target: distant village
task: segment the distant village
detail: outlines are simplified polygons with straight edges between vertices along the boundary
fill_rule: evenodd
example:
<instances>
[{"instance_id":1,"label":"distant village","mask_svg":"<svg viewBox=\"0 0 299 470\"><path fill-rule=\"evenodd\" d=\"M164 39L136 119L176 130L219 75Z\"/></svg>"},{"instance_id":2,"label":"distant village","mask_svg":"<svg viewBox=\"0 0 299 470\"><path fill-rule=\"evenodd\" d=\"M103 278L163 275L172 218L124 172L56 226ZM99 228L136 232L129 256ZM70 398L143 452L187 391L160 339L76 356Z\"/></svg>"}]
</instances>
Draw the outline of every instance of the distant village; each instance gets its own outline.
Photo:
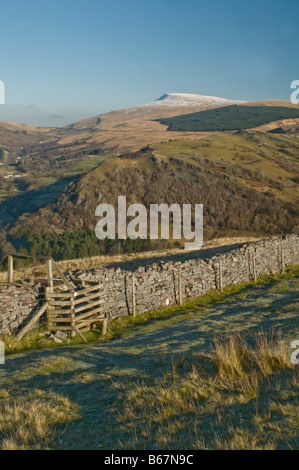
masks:
<instances>
[{"instance_id":1,"label":"distant village","mask_svg":"<svg viewBox=\"0 0 299 470\"><path fill-rule=\"evenodd\" d=\"M26 176L28 176L28 174L13 174L12 173L8 174L0 175L0 177L4 178L5 179L22 178Z\"/></svg>"},{"instance_id":2,"label":"distant village","mask_svg":"<svg viewBox=\"0 0 299 470\"><path fill-rule=\"evenodd\" d=\"M5 167L10 166L8 167L17 166L20 162L28 159L31 158L31 155L21 155L16 158L15 162L8 165L6 162L0 162L0 167ZM0 178L1 177L5 179L9 179L22 178L28 176L28 174L26 173L19 174L11 173L3 173L5 174L0 174Z\"/></svg>"}]
</instances>

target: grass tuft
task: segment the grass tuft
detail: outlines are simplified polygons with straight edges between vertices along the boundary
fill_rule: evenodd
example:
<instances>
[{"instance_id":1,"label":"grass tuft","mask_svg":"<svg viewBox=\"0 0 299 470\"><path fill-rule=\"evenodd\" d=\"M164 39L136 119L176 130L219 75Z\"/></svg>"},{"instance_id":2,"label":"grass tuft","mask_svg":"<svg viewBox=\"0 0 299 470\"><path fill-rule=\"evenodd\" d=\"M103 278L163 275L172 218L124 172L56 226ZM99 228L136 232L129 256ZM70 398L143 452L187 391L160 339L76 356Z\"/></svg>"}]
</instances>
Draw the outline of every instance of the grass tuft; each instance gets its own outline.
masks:
<instances>
[{"instance_id":1,"label":"grass tuft","mask_svg":"<svg viewBox=\"0 0 299 470\"><path fill-rule=\"evenodd\" d=\"M50 448L59 427L78 418L78 411L76 406L72 404L68 398L53 392L47 393L40 390L36 390L25 396L20 395L11 397L9 392L5 390L1 390L0 399L0 449L5 450L18 450L41 449Z\"/></svg>"}]
</instances>

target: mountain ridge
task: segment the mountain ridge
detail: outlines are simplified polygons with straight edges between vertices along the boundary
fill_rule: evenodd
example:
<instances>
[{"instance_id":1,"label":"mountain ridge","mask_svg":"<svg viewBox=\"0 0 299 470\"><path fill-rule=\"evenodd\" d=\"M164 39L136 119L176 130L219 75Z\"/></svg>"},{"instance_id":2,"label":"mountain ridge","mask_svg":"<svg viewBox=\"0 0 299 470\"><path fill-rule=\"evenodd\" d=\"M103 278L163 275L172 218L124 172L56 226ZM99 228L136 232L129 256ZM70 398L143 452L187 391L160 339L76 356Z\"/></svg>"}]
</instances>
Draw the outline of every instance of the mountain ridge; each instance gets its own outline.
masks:
<instances>
[{"instance_id":1,"label":"mountain ridge","mask_svg":"<svg viewBox=\"0 0 299 470\"><path fill-rule=\"evenodd\" d=\"M142 105L143 107L160 106L167 106L171 107L182 106L200 106L209 107L226 106L232 104L242 104L247 103L247 101L241 100L234 100L213 96L201 95L197 94L177 93L165 93L159 98L151 102L146 105Z\"/></svg>"}]
</instances>

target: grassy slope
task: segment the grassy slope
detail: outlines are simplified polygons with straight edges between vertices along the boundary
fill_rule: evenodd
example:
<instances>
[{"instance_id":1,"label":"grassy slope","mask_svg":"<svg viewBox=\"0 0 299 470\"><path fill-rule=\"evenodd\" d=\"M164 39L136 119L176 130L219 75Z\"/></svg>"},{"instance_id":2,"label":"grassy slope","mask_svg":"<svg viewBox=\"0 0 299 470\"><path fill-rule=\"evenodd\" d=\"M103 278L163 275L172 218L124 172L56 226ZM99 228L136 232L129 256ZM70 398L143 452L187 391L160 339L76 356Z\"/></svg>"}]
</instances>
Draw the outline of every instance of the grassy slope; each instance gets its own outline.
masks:
<instances>
[{"instance_id":1,"label":"grassy slope","mask_svg":"<svg viewBox=\"0 0 299 470\"><path fill-rule=\"evenodd\" d=\"M245 132L235 135L212 136L198 141L180 140L158 144L153 146L156 156L162 156L183 158L191 163L196 162L200 165L205 165L204 160L209 160L213 162L223 163L223 167L217 170L229 175L229 168L225 169L225 163L231 164L236 167L240 166L245 169L256 172L264 183L242 177L238 179L242 184L261 191L270 190L279 198L288 199L293 202L298 201L299 195L297 182L292 181L299 170L298 160L299 152L299 142L294 135L278 135L258 133L252 134ZM205 166L209 167L209 161Z\"/></svg>"}]
</instances>

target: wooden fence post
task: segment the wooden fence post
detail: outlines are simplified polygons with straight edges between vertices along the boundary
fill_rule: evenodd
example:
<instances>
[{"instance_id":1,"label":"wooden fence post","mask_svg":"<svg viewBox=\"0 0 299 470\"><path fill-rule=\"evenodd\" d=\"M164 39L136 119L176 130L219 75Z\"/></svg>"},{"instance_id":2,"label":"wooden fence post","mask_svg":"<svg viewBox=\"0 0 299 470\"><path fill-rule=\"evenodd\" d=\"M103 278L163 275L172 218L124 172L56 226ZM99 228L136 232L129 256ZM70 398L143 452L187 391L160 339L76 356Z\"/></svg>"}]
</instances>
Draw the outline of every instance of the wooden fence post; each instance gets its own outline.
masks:
<instances>
[{"instance_id":1,"label":"wooden fence post","mask_svg":"<svg viewBox=\"0 0 299 470\"><path fill-rule=\"evenodd\" d=\"M108 319L103 319L102 324L102 329L101 333L104 337L106 335L107 331Z\"/></svg>"},{"instance_id":2,"label":"wooden fence post","mask_svg":"<svg viewBox=\"0 0 299 470\"><path fill-rule=\"evenodd\" d=\"M47 259L46 263L47 265L47 270L48 284L49 288L53 291L53 272L52 259Z\"/></svg>"},{"instance_id":3,"label":"wooden fence post","mask_svg":"<svg viewBox=\"0 0 299 470\"><path fill-rule=\"evenodd\" d=\"M17 340L21 340L26 333L29 332L32 327L37 323L39 319L42 315L47 309L48 308L48 304L46 301L43 306L39 309L31 319L18 334L16 338Z\"/></svg>"},{"instance_id":4,"label":"wooden fence post","mask_svg":"<svg viewBox=\"0 0 299 470\"><path fill-rule=\"evenodd\" d=\"M46 287L45 290L45 298L47 305L48 303L46 317L47 323L47 327L48 331L51 331L52 327L52 324L51 311L53 308L51 305L51 298L48 294L53 292L53 289L49 288L51 287Z\"/></svg>"},{"instance_id":5,"label":"wooden fence post","mask_svg":"<svg viewBox=\"0 0 299 470\"><path fill-rule=\"evenodd\" d=\"M135 276L136 275L132 274L132 316L135 317L136 317L136 303L135 286Z\"/></svg>"},{"instance_id":6,"label":"wooden fence post","mask_svg":"<svg viewBox=\"0 0 299 470\"><path fill-rule=\"evenodd\" d=\"M53 325L52 324L52 316L51 314L53 310L53 308L51 305L51 299L50 295L48 298L47 294L49 293L53 293L54 288L53 279L52 259L47 259L46 262L47 269L48 285L45 290L46 294L46 300L48 300L47 319L47 327L50 332L51 330Z\"/></svg>"},{"instance_id":7,"label":"wooden fence post","mask_svg":"<svg viewBox=\"0 0 299 470\"><path fill-rule=\"evenodd\" d=\"M13 257L12 255L8 255L8 283L14 282L13 281Z\"/></svg>"},{"instance_id":8,"label":"wooden fence post","mask_svg":"<svg viewBox=\"0 0 299 470\"><path fill-rule=\"evenodd\" d=\"M75 306L74 302L75 298L74 293L72 293L72 296L70 300L71 318L71 337L75 337L76 335L76 331L75 314Z\"/></svg>"}]
</instances>

